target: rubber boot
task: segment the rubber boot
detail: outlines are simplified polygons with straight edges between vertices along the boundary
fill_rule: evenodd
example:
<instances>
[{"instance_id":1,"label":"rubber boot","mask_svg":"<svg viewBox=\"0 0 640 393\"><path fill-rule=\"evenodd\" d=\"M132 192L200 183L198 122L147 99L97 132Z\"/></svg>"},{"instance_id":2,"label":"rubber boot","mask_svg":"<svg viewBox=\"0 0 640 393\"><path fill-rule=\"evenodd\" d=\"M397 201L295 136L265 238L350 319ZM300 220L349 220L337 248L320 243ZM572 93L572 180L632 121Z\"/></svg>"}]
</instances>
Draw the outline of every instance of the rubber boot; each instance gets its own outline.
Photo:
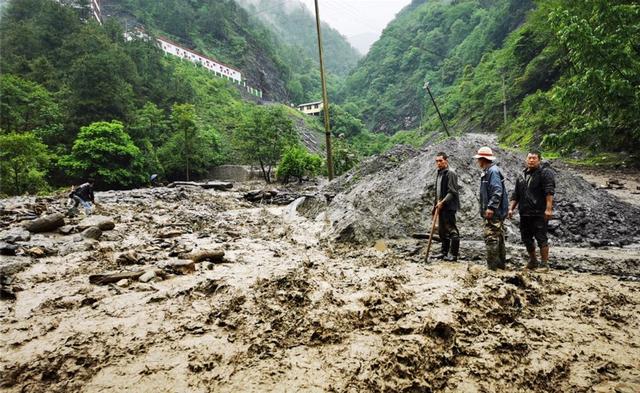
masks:
<instances>
[{"instance_id":1,"label":"rubber boot","mask_svg":"<svg viewBox=\"0 0 640 393\"><path fill-rule=\"evenodd\" d=\"M498 268L503 270L506 269L506 247L504 237L501 237L498 243Z\"/></svg>"},{"instance_id":2,"label":"rubber boot","mask_svg":"<svg viewBox=\"0 0 640 393\"><path fill-rule=\"evenodd\" d=\"M538 268L538 264L535 247L527 250L529 255L528 261L526 265L526 268L532 270Z\"/></svg>"},{"instance_id":3,"label":"rubber boot","mask_svg":"<svg viewBox=\"0 0 640 393\"><path fill-rule=\"evenodd\" d=\"M441 252L438 254L436 254L432 257L435 259L441 259L439 260L445 259L448 254L450 247L450 240L448 239L442 239L441 248Z\"/></svg>"},{"instance_id":4,"label":"rubber boot","mask_svg":"<svg viewBox=\"0 0 640 393\"><path fill-rule=\"evenodd\" d=\"M546 246L540 247L541 259L541 268L548 270L549 266L548 262L549 256L549 247L547 244Z\"/></svg>"},{"instance_id":5,"label":"rubber boot","mask_svg":"<svg viewBox=\"0 0 640 393\"><path fill-rule=\"evenodd\" d=\"M460 240L459 238L453 238L452 237L451 242L450 252L445 259L447 261L457 261L459 252Z\"/></svg>"},{"instance_id":6,"label":"rubber boot","mask_svg":"<svg viewBox=\"0 0 640 393\"><path fill-rule=\"evenodd\" d=\"M487 260L487 265L489 269L494 271L498 269L499 261L499 246L497 241L486 242Z\"/></svg>"}]
</instances>

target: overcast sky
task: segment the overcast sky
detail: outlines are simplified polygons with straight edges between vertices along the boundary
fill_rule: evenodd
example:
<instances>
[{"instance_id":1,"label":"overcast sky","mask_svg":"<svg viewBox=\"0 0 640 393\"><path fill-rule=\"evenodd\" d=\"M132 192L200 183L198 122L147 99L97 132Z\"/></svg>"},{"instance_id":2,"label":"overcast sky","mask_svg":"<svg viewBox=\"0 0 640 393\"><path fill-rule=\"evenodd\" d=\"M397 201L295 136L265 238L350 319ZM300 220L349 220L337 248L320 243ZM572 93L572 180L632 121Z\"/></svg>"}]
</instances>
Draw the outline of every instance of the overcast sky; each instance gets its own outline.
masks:
<instances>
[{"instance_id":1,"label":"overcast sky","mask_svg":"<svg viewBox=\"0 0 640 393\"><path fill-rule=\"evenodd\" d=\"M411 2L411 0L319 0L320 16L322 20L326 22L345 36L356 46L359 45L353 41L358 39L358 37L369 36L369 40L372 41L378 37L386 25L394 18L395 14ZM302 0L305 5L314 13L314 0Z\"/></svg>"}]
</instances>

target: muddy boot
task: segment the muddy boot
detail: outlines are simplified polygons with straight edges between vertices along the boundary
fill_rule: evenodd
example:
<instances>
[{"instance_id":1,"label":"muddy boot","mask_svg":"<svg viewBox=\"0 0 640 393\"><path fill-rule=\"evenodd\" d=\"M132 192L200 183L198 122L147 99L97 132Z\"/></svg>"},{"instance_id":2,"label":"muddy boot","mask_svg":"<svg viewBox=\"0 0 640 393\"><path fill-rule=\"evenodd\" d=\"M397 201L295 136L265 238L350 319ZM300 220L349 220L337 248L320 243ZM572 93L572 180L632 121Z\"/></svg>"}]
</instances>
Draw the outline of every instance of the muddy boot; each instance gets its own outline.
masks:
<instances>
[{"instance_id":1,"label":"muddy boot","mask_svg":"<svg viewBox=\"0 0 640 393\"><path fill-rule=\"evenodd\" d=\"M499 265L499 247L497 242L486 242L487 260L487 265L489 269L494 271L498 269Z\"/></svg>"},{"instance_id":2,"label":"muddy boot","mask_svg":"<svg viewBox=\"0 0 640 393\"><path fill-rule=\"evenodd\" d=\"M458 258L460 241L459 238L452 238L451 241L450 253L444 259L444 260L449 261L457 261Z\"/></svg>"},{"instance_id":3,"label":"muddy boot","mask_svg":"<svg viewBox=\"0 0 640 393\"><path fill-rule=\"evenodd\" d=\"M540 267L546 270L548 270L549 266L548 264L549 254L549 247L548 245L540 248L541 256L541 262Z\"/></svg>"},{"instance_id":4,"label":"muddy boot","mask_svg":"<svg viewBox=\"0 0 640 393\"><path fill-rule=\"evenodd\" d=\"M442 260L443 259L447 256L450 248L450 243L449 239L442 239L442 241L441 252L437 254L433 255L433 258Z\"/></svg>"},{"instance_id":5,"label":"muddy boot","mask_svg":"<svg viewBox=\"0 0 640 393\"><path fill-rule=\"evenodd\" d=\"M538 268L538 264L535 247L534 249L528 249L529 258L527 263L526 266L527 269L534 270Z\"/></svg>"},{"instance_id":6,"label":"muddy boot","mask_svg":"<svg viewBox=\"0 0 640 393\"><path fill-rule=\"evenodd\" d=\"M506 269L506 248L504 238L501 238L498 243L498 268L503 270Z\"/></svg>"}]
</instances>

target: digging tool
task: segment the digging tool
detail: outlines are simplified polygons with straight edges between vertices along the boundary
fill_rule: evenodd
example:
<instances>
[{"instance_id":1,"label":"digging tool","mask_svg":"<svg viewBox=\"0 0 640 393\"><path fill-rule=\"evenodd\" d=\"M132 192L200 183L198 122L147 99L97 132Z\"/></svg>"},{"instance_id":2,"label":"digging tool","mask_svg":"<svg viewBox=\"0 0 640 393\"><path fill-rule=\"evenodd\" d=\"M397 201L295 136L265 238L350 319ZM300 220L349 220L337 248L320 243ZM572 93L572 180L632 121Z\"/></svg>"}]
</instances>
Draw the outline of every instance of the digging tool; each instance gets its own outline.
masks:
<instances>
[{"instance_id":1,"label":"digging tool","mask_svg":"<svg viewBox=\"0 0 640 393\"><path fill-rule=\"evenodd\" d=\"M433 220L429 238L426 254L425 261L427 262L428 260L431 246L434 232L436 223L438 220L439 213L439 209L436 208L433 216Z\"/></svg>"}]
</instances>

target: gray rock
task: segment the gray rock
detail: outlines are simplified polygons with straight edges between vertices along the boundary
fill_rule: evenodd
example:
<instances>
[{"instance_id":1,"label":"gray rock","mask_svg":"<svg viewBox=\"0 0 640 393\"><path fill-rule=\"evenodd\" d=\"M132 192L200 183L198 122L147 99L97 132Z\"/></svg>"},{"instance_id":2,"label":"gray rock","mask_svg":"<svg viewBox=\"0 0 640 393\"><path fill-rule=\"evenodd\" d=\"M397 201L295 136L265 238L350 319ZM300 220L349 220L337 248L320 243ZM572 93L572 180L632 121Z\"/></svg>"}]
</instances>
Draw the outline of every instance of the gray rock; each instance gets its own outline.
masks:
<instances>
[{"instance_id":1,"label":"gray rock","mask_svg":"<svg viewBox=\"0 0 640 393\"><path fill-rule=\"evenodd\" d=\"M154 278L156 277L155 271L153 270L148 270L150 271L146 271L143 275L139 277L139 281L144 283L148 282Z\"/></svg>"},{"instance_id":2,"label":"gray rock","mask_svg":"<svg viewBox=\"0 0 640 393\"><path fill-rule=\"evenodd\" d=\"M559 220L549 220L547 226L548 224L548 229L552 231L556 229L561 226L561 221Z\"/></svg>"},{"instance_id":3,"label":"gray rock","mask_svg":"<svg viewBox=\"0 0 640 393\"><path fill-rule=\"evenodd\" d=\"M63 234L64 235L68 235L72 233L75 229L75 226L71 225L65 225L59 228L59 232Z\"/></svg>"},{"instance_id":4,"label":"gray rock","mask_svg":"<svg viewBox=\"0 0 640 393\"><path fill-rule=\"evenodd\" d=\"M109 217L97 215L93 215L85 218L79 224L78 222L77 228L81 231L85 230L86 228L94 226L98 227L101 231L111 230L115 227L115 223L113 219Z\"/></svg>"},{"instance_id":5,"label":"gray rock","mask_svg":"<svg viewBox=\"0 0 640 393\"><path fill-rule=\"evenodd\" d=\"M87 238L97 240L101 237L102 233L102 231L96 226L92 226L87 228L80 234L85 238Z\"/></svg>"},{"instance_id":6,"label":"gray rock","mask_svg":"<svg viewBox=\"0 0 640 393\"><path fill-rule=\"evenodd\" d=\"M30 258L5 256L0 263L0 276L10 276L18 273L26 269L33 264L33 260Z\"/></svg>"},{"instance_id":7,"label":"gray rock","mask_svg":"<svg viewBox=\"0 0 640 393\"><path fill-rule=\"evenodd\" d=\"M1 241L0 242L0 255L9 256L11 256L16 255L16 251L18 247L17 245L11 244Z\"/></svg>"},{"instance_id":8,"label":"gray rock","mask_svg":"<svg viewBox=\"0 0 640 393\"><path fill-rule=\"evenodd\" d=\"M20 241L29 241L31 237L30 232L20 227L16 227L9 230L3 232L0 236L0 240L10 243L14 243Z\"/></svg>"},{"instance_id":9,"label":"gray rock","mask_svg":"<svg viewBox=\"0 0 640 393\"><path fill-rule=\"evenodd\" d=\"M25 229L33 233L46 232L50 232L64 225L64 215L60 213L57 213L45 216L44 216L24 224Z\"/></svg>"}]
</instances>

